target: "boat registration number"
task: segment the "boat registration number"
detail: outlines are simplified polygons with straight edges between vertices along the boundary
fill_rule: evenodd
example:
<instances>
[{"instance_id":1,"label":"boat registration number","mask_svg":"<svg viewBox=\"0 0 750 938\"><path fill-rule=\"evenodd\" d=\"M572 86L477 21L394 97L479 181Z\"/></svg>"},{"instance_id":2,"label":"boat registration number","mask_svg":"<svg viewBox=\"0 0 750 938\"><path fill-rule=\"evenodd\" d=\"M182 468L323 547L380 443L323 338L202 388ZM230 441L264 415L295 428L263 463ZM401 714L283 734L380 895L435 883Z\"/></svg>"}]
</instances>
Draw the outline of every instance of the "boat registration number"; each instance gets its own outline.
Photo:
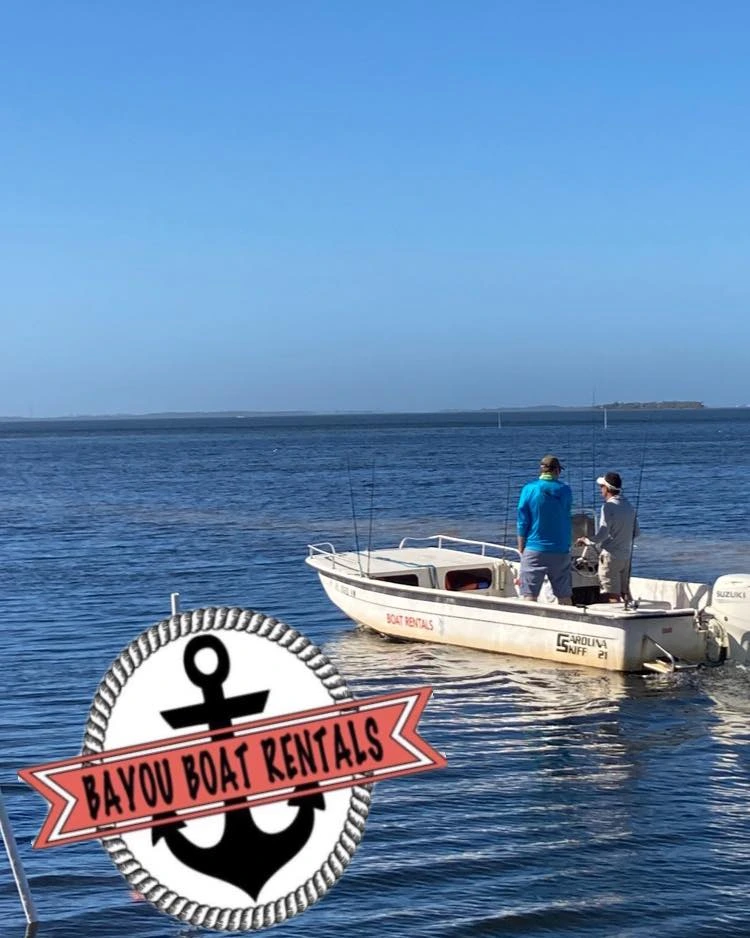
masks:
<instances>
[{"instance_id":1,"label":"boat registration number","mask_svg":"<svg viewBox=\"0 0 750 938\"><path fill-rule=\"evenodd\" d=\"M556 651L567 654L581 657L594 656L601 660L606 660L608 655L607 643L606 639L574 633L557 633L556 644Z\"/></svg>"}]
</instances>

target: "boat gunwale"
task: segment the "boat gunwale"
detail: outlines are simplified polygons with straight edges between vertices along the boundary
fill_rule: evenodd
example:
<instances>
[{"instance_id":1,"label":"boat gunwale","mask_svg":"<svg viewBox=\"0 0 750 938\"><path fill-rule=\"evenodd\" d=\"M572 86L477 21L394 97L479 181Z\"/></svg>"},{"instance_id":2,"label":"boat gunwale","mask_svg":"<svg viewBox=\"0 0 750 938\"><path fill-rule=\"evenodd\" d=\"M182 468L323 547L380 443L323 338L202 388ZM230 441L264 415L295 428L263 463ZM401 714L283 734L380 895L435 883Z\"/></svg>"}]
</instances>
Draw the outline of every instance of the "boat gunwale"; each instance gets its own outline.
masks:
<instances>
[{"instance_id":1,"label":"boat gunwale","mask_svg":"<svg viewBox=\"0 0 750 938\"><path fill-rule=\"evenodd\" d=\"M588 606L582 606L538 603L517 598L455 592L433 587L408 586L362 575L357 572L347 573L324 568L315 562L316 557L309 556L304 560L322 576L368 591L401 598L416 599L424 601L439 597L442 604L478 608L497 607L503 610L536 618L558 618L580 623L595 624L604 627L621 628L636 619L641 623L645 620L661 621L672 618L695 617L697 610L691 607L663 609L639 610L613 609L610 615L588 612Z\"/></svg>"}]
</instances>

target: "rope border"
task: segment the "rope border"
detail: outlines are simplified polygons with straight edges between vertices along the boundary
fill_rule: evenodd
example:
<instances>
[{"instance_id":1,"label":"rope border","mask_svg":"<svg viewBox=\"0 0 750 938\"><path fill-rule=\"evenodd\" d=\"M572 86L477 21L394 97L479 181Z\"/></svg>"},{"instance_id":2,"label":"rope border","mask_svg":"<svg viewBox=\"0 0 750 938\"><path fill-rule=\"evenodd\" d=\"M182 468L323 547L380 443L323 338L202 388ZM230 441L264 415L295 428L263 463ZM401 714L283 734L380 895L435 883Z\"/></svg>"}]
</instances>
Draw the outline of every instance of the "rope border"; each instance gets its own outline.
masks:
<instances>
[{"instance_id":1,"label":"rope border","mask_svg":"<svg viewBox=\"0 0 750 938\"><path fill-rule=\"evenodd\" d=\"M244 631L274 641L305 663L319 679L335 702L354 699L344 680L327 657L301 633L277 619L256 611L233 607L207 607L169 617L144 631L122 651L102 680L94 696L85 729L82 751L83 756L102 752L109 719L122 689L138 667L160 648L177 639L200 632L224 630ZM343 874L362 839L371 801L371 786L353 786L346 820L338 840L327 859L305 883L283 897L263 905L232 908L204 905L179 895L161 884L144 868L119 836L102 838L101 843L127 882L160 910L192 925L223 931L260 930L284 921L302 912L324 895Z\"/></svg>"}]
</instances>

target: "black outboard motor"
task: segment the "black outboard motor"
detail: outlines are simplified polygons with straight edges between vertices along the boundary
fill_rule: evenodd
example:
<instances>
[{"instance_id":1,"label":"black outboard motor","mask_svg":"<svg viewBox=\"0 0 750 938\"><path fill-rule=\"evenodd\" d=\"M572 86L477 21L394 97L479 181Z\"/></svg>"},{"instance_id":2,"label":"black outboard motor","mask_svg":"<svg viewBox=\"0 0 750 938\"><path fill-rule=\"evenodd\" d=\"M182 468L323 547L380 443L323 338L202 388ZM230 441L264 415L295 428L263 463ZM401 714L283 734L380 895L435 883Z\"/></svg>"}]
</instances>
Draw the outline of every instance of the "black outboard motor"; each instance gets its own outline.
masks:
<instances>
[{"instance_id":1,"label":"black outboard motor","mask_svg":"<svg viewBox=\"0 0 750 938\"><path fill-rule=\"evenodd\" d=\"M594 518L584 511L575 513L572 517L572 579L573 583L572 594L572 600L575 605L584 606L600 602L600 587L598 579L598 556L595 550L589 547L577 547L574 542L581 537L593 538L594 530Z\"/></svg>"}]
</instances>

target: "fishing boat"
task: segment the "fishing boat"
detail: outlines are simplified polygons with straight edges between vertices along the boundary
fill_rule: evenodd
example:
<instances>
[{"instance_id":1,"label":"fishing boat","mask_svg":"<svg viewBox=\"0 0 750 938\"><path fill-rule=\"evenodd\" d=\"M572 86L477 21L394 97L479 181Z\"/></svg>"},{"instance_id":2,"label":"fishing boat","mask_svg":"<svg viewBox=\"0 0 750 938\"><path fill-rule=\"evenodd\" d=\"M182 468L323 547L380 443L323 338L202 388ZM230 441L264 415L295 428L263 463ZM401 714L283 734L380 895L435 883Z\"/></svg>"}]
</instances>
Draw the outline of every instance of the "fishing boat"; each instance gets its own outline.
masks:
<instances>
[{"instance_id":1,"label":"fishing boat","mask_svg":"<svg viewBox=\"0 0 750 938\"><path fill-rule=\"evenodd\" d=\"M404 538L396 547L338 552L331 543L309 544L306 561L317 573L330 600L351 620L390 638L434 642L623 672L668 672L731 659L746 661L750 655L750 574L720 576L714 584L631 577L632 602L600 602L596 560L583 548L572 549L573 605L559 605L546 587L536 603L518 596L519 552L508 546L439 534L424 538Z\"/></svg>"}]
</instances>

